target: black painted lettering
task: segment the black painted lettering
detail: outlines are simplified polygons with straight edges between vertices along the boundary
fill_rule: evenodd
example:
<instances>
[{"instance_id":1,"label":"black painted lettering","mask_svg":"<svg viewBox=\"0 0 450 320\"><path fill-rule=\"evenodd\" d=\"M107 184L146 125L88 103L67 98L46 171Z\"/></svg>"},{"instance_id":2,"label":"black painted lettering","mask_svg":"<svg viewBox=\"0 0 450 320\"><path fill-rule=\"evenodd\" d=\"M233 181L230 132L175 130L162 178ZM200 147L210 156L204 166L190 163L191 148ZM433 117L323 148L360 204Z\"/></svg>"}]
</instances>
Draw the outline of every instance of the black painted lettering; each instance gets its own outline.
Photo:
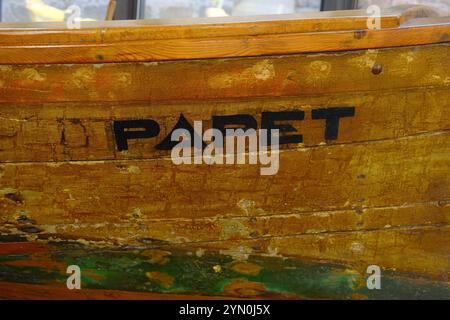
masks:
<instances>
[{"instance_id":1,"label":"black painted lettering","mask_svg":"<svg viewBox=\"0 0 450 320\"><path fill-rule=\"evenodd\" d=\"M159 150L172 150L172 148L176 146L179 142L177 141L172 141L171 137L173 132L178 129L183 129L187 130L190 134L191 140L191 146L195 148L194 143L195 138L199 139L201 139L197 141L203 141L201 136L203 135L200 132L200 136L196 133L193 127L184 116L185 115L181 114L178 121L172 130L155 148ZM207 145L203 142L203 149Z\"/></svg>"},{"instance_id":2,"label":"black painted lettering","mask_svg":"<svg viewBox=\"0 0 450 320\"><path fill-rule=\"evenodd\" d=\"M326 108L316 109L312 111L312 119L326 119L325 130L325 140L336 140L339 132L339 128L340 118L347 117L353 117L355 113L355 107L340 107L338 108Z\"/></svg>"},{"instance_id":3,"label":"black painted lettering","mask_svg":"<svg viewBox=\"0 0 450 320\"><path fill-rule=\"evenodd\" d=\"M128 150L128 140L135 139L142 139L154 137L159 134L160 130L158 123L152 120L147 120L128 120L114 121L114 132L118 151Z\"/></svg>"},{"instance_id":4,"label":"black painted lettering","mask_svg":"<svg viewBox=\"0 0 450 320\"><path fill-rule=\"evenodd\" d=\"M262 112L261 128L269 130L274 129L278 129L280 134L279 143L280 144L299 143L303 142L303 135L298 134L294 135L283 135L284 133L288 133L297 132L297 129L288 123L280 124L275 123L278 121L287 121L304 120L305 115L304 111L297 110L295 111L267 112ZM270 141L267 142L270 144Z\"/></svg>"}]
</instances>

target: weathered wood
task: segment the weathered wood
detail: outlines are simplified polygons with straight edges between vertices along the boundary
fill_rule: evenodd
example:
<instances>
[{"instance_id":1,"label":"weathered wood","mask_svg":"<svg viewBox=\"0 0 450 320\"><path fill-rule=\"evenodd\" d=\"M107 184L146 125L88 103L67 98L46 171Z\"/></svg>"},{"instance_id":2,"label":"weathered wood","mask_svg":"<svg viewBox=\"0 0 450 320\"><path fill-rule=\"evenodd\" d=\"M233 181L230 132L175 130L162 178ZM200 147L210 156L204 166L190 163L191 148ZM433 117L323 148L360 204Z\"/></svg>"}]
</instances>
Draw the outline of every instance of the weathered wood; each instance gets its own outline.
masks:
<instances>
[{"instance_id":1,"label":"weathered wood","mask_svg":"<svg viewBox=\"0 0 450 320\"><path fill-rule=\"evenodd\" d=\"M0 109L0 162L55 161L82 160L141 159L166 157L170 156L170 151L159 150L155 148L173 129L182 113L191 124L195 121L203 120L205 130L210 127L212 117L222 115L247 114L253 116L260 129L262 112L276 112L297 110L305 112L305 121L287 121L296 127L299 134L303 134L303 146L311 147L323 144L339 144L397 138L423 133L450 129L450 114L446 111L450 105L450 89L437 87L433 88L407 89L399 91L382 91L351 94L334 94L323 97L301 97L278 99L255 99L243 102L239 101L221 102L214 101L183 104L146 105L139 103L121 105L111 104L93 104L81 105L77 103L65 104L61 103L29 106L13 105ZM128 140L129 148L127 152L118 152L113 127L114 120L127 120L129 119L153 119L160 125L160 134L153 138ZM325 120L311 120L311 110L324 107L355 106L355 116L341 119L337 140L325 140ZM282 148L295 148L300 144L289 144Z\"/></svg>"},{"instance_id":2,"label":"weathered wood","mask_svg":"<svg viewBox=\"0 0 450 320\"><path fill-rule=\"evenodd\" d=\"M312 31L317 25L319 30L328 28L309 20L307 24L294 22L291 31L286 29L284 24L270 23L260 31L249 31L249 25L231 24L231 29L222 26L204 25L206 35L190 37L192 28L202 31L202 27L189 26L181 28L181 36L172 38L155 38L155 30L144 28L110 31L104 28L70 31L38 29L34 30L21 29L3 30L2 38L9 39L0 46L0 60L2 64L38 64L61 63L93 63L154 61L256 56L355 50L444 43L448 43L450 38L450 22L447 18L438 25L433 23L421 26L416 25L375 30L367 30L367 15L363 19L359 19L359 26L351 30L345 28L328 32ZM171 28L163 27L160 31L165 33ZM108 32L112 32L111 39L106 36ZM52 36L61 40L52 41ZM174 33L180 33L176 26ZM218 33L211 36L210 31ZM49 34L41 39L42 34ZM74 35L75 41L70 40ZM241 28L241 32L234 30ZM327 23L333 23L334 19ZM365 22L366 26L361 28Z\"/></svg>"},{"instance_id":3,"label":"weathered wood","mask_svg":"<svg viewBox=\"0 0 450 320\"><path fill-rule=\"evenodd\" d=\"M86 217L79 216L76 222L51 216L29 215L27 219L35 219L42 236L66 239L80 238L88 241L138 246L164 247L171 243L188 248L194 244L198 249L220 249L233 256L244 257L248 254L273 254L311 259L345 262L362 269L370 264L378 264L385 268L418 273L444 279L448 273L450 241L448 229L450 217L449 200L431 203L405 205L397 207L374 208L280 215L231 217L180 219L150 219L138 211L118 221L110 222L111 218L107 215L97 215L98 219L105 222L95 222ZM2 232L14 232L28 224L23 215L11 217L3 226Z\"/></svg>"},{"instance_id":4,"label":"weathered wood","mask_svg":"<svg viewBox=\"0 0 450 320\"><path fill-rule=\"evenodd\" d=\"M306 235L277 237L273 238L244 241L213 242L198 245L204 249L220 249L224 253L236 257L244 258L254 252L263 253L267 252L273 255L296 257L298 259L314 259L344 263L351 265L362 272L370 265L374 264L390 270L402 271L411 274L417 273L444 282L448 282L450 263L449 255L450 243L450 232L449 225L439 227L414 227L396 230L377 230L366 232L341 232L319 235L310 234Z\"/></svg>"},{"instance_id":5,"label":"weathered wood","mask_svg":"<svg viewBox=\"0 0 450 320\"><path fill-rule=\"evenodd\" d=\"M190 297L199 297L270 298L330 298L377 299L384 298L431 299L449 299L450 289L446 284L435 279L415 274L407 274L383 270L383 290L367 290L365 267L355 265L351 266L314 260L303 260L253 255L249 252L241 251L245 258L216 251L207 252L193 248L174 248L169 246L159 249L112 250L86 246L64 240L63 242L50 242L46 245L49 254L37 254L30 250L22 249L21 254L9 255L2 255L0 262L0 298L36 298L40 293L42 298L63 298L70 299L101 298L114 299L159 298L176 299ZM82 290L65 290L62 286L66 278L65 269L68 264L77 264L84 271L82 275ZM425 248L431 239L425 230L423 235ZM21 244L15 242L6 244L12 248ZM378 247L384 251L384 242ZM127 274L126 280L123 275L125 269ZM333 248L333 240L328 245ZM165 295L155 295L157 291ZM129 293L130 287L135 293ZM399 233L398 238L404 240ZM383 234L389 237L393 234Z\"/></svg>"},{"instance_id":6,"label":"weathered wood","mask_svg":"<svg viewBox=\"0 0 450 320\"><path fill-rule=\"evenodd\" d=\"M194 101L237 98L317 95L333 93L347 93L390 89L394 90L419 87L448 87L450 83L450 72L448 68L443 68L442 64L450 55L450 46L446 44L407 48L363 51L354 52L237 59L181 61L177 62L74 65L0 66L0 102L11 104L58 102L115 102L148 101L153 104L163 101ZM374 71L379 65L382 69L380 74Z\"/></svg>"},{"instance_id":7,"label":"weathered wood","mask_svg":"<svg viewBox=\"0 0 450 320\"><path fill-rule=\"evenodd\" d=\"M322 14L298 20L298 16L284 16L278 20L259 18L231 18L193 26L191 21L162 21L160 25L145 25L152 22L89 24L79 30L66 30L59 25L25 26L0 25L0 268L0 298L174 298L197 297L276 298L450 298L449 276L450 264L450 72L448 68L450 28L448 18L406 20L431 14L407 10L391 12L382 19L382 30L365 30L367 17L359 12ZM278 174L271 176L260 176L260 165L174 165L169 150L158 150L154 147L165 139L182 115L191 124L202 119L205 129L212 127L213 116L247 115L261 128L264 113L294 111L303 116L279 124L291 124L304 141L281 146ZM150 138L127 140L127 148L119 152L116 121L153 119L161 131ZM341 118L336 135L325 134L325 120L311 116L316 109L351 108L351 116ZM83 289L79 294L65 290L66 268L74 263L83 269ZM383 269L383 290L366 289L367 266L375 264Z\"/></svg>"},{"instance_id":8,"label":"weathered wood","mask_svg":"<svg viewBox=\"0 0 450 320\"><path fill-rule=\"evenodd\" d=\"M399 139L282 151L280 155L280 168L277 176L259 176L259 166L241 165L210 166L206 165L173 165L170 159L155 160L70 162L64 163L14 163L2 165L1 209L3 213L16 214L23 212L38 216L71 217L71 223L80 217L94 224L100 215L110 222L115 222L136 212L140 215L153 218L192 218L234 215L259 215L387 206L400 206L407 203L448 200L450 187L448 151L450 144L450 136L448 130Z\"/></svg>"},{"instance_id":9,"label":"weathered wood","mask_svg":"<svg viewBox=\"0 0 450 320\"><path fill-rule=\"evenodd\" d=\"M450 220L449 200L421 203L411 203L400 206L361 208L328 211L285 214L232 216L181 218L153 218L136 210L133 214L111 221L111 217L106 214L100 214L96 217L102 222L96 223L87 217L78 216L76 222L71 216L65 217L58 217L53 215L35 214L17 214L5 215L3 219L2 232L14 232L24 227L28 221L35 221L41 233L54 237L71 238L79 237L93 241L109 241L114 244L121 243L142 244L147 239L156 239L172 243L179 243L206 242L228 240L247 240L264 238L303 235L325 235L339 232L393 230L408 228L434 227L449 224Z\"/></svg>"},{"instance_id":10,"label":"weathered wood","mask_svg":"<svg viewBox=\"0 0 450 320\"><path fill-rule=\"evenodd\" d=\"M174 19L156 19L113 21L81 21L79 29L67 29L66 22L1 23L0 28L0 34L2 38L0 45L16 44L20 45L35 44L41 45L46 44L74 44L82 42L89 43L106 43L126 41L155 40L189 38L217 38L231 36L257 36L267 34L300 33L310 32L366 29L368 14L363 10L347 10L341 11L267 15L240 16ZM409 20L404 15L408 10L385 10L380 18L381 28L395 28Z\"/></svg>"}]
</instances>

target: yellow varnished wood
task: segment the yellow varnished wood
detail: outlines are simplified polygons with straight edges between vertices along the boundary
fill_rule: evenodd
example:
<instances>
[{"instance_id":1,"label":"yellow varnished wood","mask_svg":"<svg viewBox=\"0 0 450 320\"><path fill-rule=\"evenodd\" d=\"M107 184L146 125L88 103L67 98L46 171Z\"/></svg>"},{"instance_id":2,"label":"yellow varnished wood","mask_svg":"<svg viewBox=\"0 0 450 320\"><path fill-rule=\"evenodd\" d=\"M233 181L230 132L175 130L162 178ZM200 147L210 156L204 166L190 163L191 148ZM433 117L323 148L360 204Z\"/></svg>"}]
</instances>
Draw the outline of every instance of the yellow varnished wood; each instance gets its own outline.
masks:
<instances>
[{"instance_id":1,"label":"yellow varnished wood","mask_svg":"<svg viewBox=\"0 0 450 320\"><path fill-rule=\"evenodd\" d=\"M51 65L10 65L0 66L0 103L17 104L28 104L48 102L114 102L121 103L129 101L172 102L240 98L284 96L298 96L369 91L389 89L395 90L416 87L431 87L448 86L449 68L442 68L442 62L447 60L450 53L450 46L446 44L437 45L383 50L364 50L352 52L275 57L179 61L151 63ZM375 73L377 65L382 68L380 73Z\"/></svg>"},{"instance_id":2,"label":"yellow varnished wood","mask_svg":"<svg viewBox=\"0 0 450 320\"><path fill-rule=\"evenodd\" d=\"M80 30L66 30L57 24L20 26L3 25L0 34L0 233L9 236L23 235L30 239L66 239L109 247L146 245L146 240L193 250L217 250L239 260L249 254L343 263L363 273L368 264L377 264L392 271L424 275L442 282L449 269L450 133L450 72L448 68L450 24L448 18L429 19L430 12L402 10L385 13L381 30L366 30L367 15L358 12L264 18L226 19L193 26L192 21L132 22L107 22L88 24ZM190 122L204 120L205 129L211 127L212 116L244 114L254 117L260 128L262 112L303 111L306 119L290 123L305 137L303 143L286 145L281 149L279 173L273 176L261 176L258 165L174 165L169 152L154 149L168 135L182 114ZM153 138L130 140L128 151L119 151L113 130L114 120L152 119L158 122L162 132ZM344 106L354 108L355 116L341 119L339 133L335 140L324 138L325 122L312 119L311 110ZM17 252L21 245L4 246L5 254ZM24 221L33 221L31 234L22 228ZM43 249L31 242L36 253Z\"/></svg>"},{"instance_id":3,"label":"yellow varnished wood","mask_svg":"<svg viewBox=\"0 0 450 320\"><path fill-rule=\"evenodd\" d=\"M367 30L368 15L358 10L348 13L344 11L339 13L328 13L263 17L255 18L222 18L200 21L195 24L193 20L181 21L116 22L86 23L86 27L78 30L69 30L62 28L64 24L51 24L11 25L5 24L0 31L0 62L1 64L109 62L152 61L270 55L275 54L290 54L307 52L338 51L427 44L448 42L450 29L448 19L441 22L439 26L425 26L398 27L409 18L400 12L386 13L381 20L382 30ZM423 17L427 14L416 15L411 17Z\"/></svg>"}]
</instances>

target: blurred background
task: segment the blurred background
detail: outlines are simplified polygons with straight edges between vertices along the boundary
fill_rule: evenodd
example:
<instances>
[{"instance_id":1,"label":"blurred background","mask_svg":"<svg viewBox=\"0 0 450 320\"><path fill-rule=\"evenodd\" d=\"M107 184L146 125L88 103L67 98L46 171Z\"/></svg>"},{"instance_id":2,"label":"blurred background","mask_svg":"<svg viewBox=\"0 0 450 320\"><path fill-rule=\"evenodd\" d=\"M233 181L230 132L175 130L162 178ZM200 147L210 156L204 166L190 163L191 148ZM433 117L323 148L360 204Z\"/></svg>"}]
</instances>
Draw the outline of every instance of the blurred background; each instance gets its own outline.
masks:
<instances>
[{"instance_id":1,"label":"blurred background","mask_svg":"<svg viewBox=\"0 0 450 320\"><path fill-rule=\"evenodd\" d=\"M234 16L277 14L304 12L311 12L323 10L366 8L370 5L375 4L383 8L403 4L424 4L436 9L443 16L450 15L450 0L325 0L117 0L117 10L115 19L133 19L154 18L159 19L176 18ZM104 20L108 6L109 0L0 0L0 18L2 22L64 21L67 17L66 9L73 5L77 5L81 10L81 19L86 20Z\"/></svg>"}]
</instances>

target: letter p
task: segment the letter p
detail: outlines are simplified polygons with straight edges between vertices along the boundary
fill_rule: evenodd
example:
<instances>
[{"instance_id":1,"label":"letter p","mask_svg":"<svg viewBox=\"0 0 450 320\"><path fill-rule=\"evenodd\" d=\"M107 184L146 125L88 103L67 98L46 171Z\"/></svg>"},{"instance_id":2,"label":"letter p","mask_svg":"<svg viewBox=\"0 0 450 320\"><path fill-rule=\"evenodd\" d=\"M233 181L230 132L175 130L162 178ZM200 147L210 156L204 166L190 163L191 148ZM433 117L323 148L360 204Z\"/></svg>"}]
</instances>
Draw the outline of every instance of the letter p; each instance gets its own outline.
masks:
<instances>
[{"instance_id":1,"label":"letter p","mask_svg":"<svg viewBox=\"0 0 450 320\"><path fill-rule=\"evenodd\" d=\"M128 150L128 140L135 139L139 139L155 137L159 134L160 130L158 123L153 120L125 120L121 121L114 121L114 130L116 143L118 151Z\"/></svg>"}]
</instances>

